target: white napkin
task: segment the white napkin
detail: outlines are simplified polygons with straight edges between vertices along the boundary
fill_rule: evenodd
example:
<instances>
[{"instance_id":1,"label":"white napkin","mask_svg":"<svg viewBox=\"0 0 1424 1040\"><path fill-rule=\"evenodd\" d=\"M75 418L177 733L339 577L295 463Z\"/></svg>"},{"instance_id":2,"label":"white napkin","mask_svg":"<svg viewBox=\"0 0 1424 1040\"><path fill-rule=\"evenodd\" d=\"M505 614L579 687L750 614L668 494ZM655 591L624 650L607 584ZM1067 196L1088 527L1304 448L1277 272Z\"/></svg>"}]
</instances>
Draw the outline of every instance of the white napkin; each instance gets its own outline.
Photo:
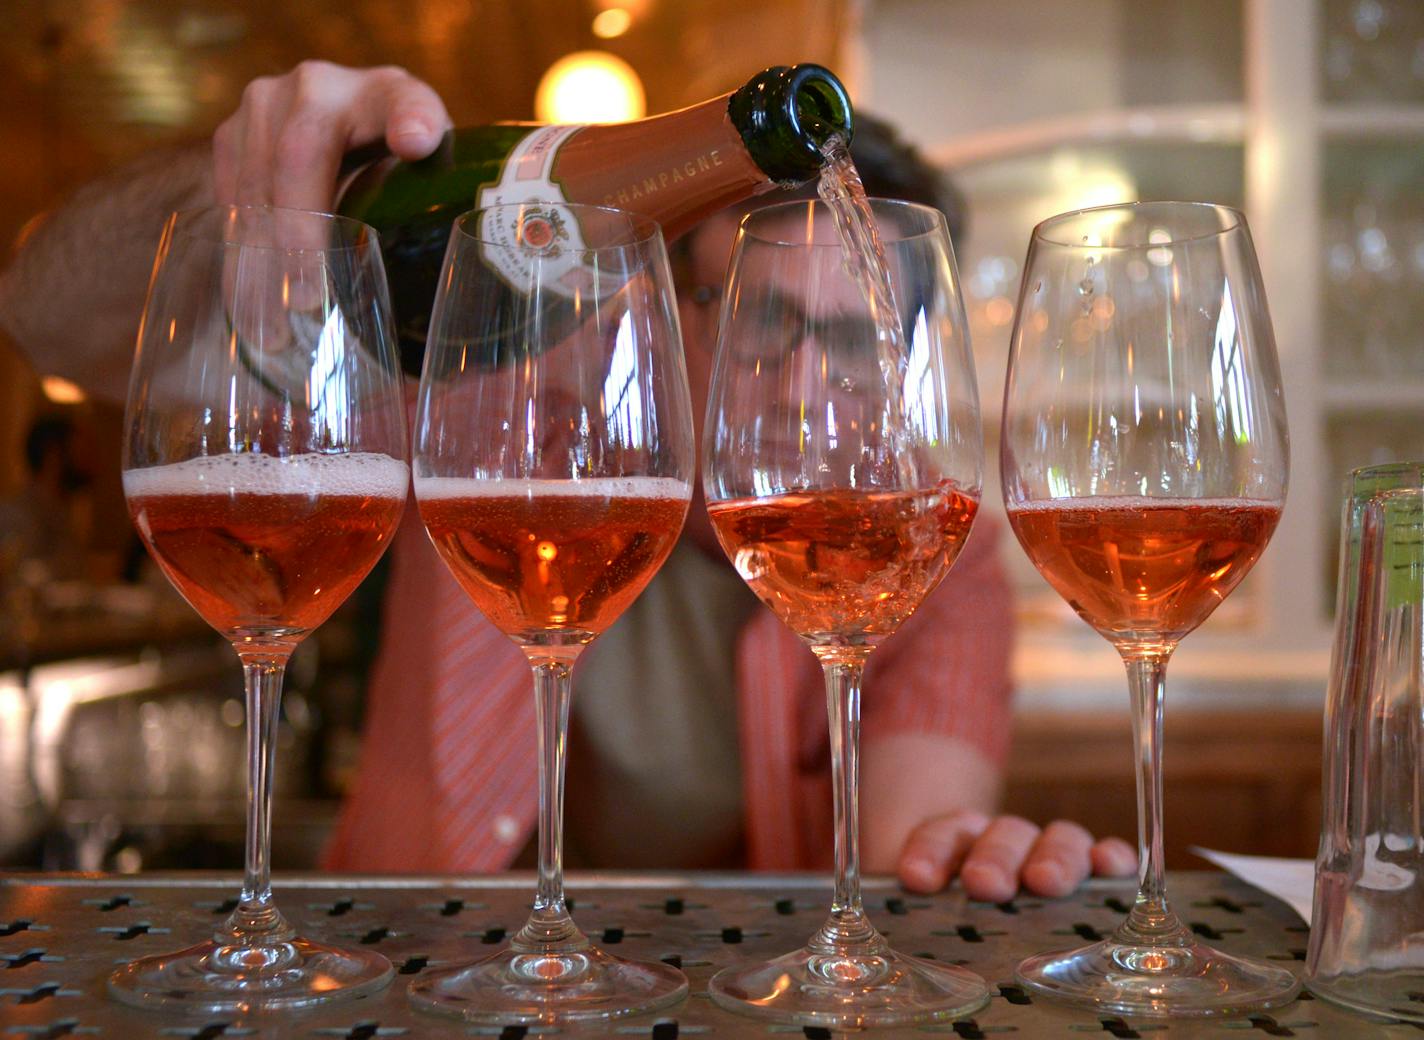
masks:
<instances>
[{"instance_id":1,"label":"white napkin","mask_svg":"<svg viewBox=\"0 0 1424 1040\"><path fill-rule=\"evenodd\" d=\"M1314 862L1310 860L1235 854L1193 846L1190 851L1255 887L1282 900L1294 909L1308 925L1311 920L1314 880Z\"/></svg>"}]
</instances>

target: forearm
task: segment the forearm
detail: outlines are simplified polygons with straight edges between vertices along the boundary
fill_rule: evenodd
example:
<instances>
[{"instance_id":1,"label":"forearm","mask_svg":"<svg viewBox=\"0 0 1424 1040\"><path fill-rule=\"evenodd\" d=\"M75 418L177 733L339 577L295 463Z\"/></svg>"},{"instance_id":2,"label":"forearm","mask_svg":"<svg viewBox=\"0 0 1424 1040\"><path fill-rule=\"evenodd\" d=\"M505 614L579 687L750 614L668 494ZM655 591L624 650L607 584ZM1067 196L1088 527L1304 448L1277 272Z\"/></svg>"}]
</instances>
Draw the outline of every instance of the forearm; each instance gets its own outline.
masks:
<instances>
[{"instance_id":1,"label":"forearm","mask_svg":"<svg viewBox=\"0 0 1424 1040\"><path fill-rule=\"evenodd\" d=\"M921 823L933 817L961 810L992 812L999 794L1000 776L998 768L984 754L962 739L930 733L891 733L864 742L862 753L861 849L866 872L893 873L909 833Z\"/></svg>"},{"instance_id":2,"label":"forearm","mask_svg":"<svg viewBox=\"0 0 1424 1040\"><path fill-rule=\"evenodd\" d=\"M0 276L0 323L41 372L65 376L99 395L121 400L125 394L136 334L154 256L166 217L171 211L212 203L211 151L205 146L155 153L79 190L74 197L46 218Z\"/></svg>"}]
</instances>

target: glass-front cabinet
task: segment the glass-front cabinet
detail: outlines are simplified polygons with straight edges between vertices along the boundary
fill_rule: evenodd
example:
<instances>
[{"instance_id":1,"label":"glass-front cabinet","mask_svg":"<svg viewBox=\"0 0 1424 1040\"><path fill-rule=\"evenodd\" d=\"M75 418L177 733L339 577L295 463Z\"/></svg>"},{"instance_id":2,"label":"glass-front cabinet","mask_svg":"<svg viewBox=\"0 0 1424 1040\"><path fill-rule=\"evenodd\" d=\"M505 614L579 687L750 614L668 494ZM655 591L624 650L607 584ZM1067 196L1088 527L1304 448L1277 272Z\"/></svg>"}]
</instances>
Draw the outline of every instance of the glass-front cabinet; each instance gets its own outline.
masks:
<instances>
[{"instance_id":1,"label":"glass-front cabinet","mask_svg":"<svg viewBox=\"0 0 1424 1040\"><path fill-rule=\"evenodd\" d=\"M978 361L989 451L985 513L1002 517L997 480L997 424L1020 270L1032 225L1058 211L1127 199L1200 199L1245 209L1265 273L1285 382L1292 439L1291 491L1281 528L1256 571L1190 642L1173 669L1178 688L1206 702L1259 695L1277 704L1283 691L1301 705L1318 702L1328 666L1340 490L1349 468L1386 461L1424 458L1424 3L1415 0L1074 0L1048 6L1032 0L875 0L860 9L861 105L889 116L953 176L967 198L969 231L957 249ZM1026 693L1082 700L1084 684L1114 691L1118 666L1029 566L1005 528L1005 558L1013 567L1024 624L1018 672Z\"/></svg>"}]
</instances>

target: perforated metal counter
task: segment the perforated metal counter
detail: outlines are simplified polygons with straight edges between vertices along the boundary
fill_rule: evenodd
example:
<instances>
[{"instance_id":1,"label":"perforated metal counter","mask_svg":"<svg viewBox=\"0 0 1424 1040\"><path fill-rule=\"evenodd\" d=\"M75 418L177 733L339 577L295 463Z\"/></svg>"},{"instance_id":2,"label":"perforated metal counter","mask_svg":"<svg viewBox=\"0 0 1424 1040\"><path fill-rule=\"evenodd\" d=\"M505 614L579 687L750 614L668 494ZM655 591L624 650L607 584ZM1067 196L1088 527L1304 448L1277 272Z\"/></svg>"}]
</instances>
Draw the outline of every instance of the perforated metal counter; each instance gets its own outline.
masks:
<instances>
[{"instance_id":1,"label":"perforated metal counter","mask_svg":"<svg viewBox=\"0 0 1424 1040\"><path fill-rule=\"evenodd\" d=\"M98 1037L107 1040L154 1038L286 1037L359 1039L490 1036L518 1040L561 1032L543 1027L469 1025L420 1012L407 1004L405 985L422 971L489 953L522 923L534 884L530 877L392 879L339 876L277 879L279 905L302 933L314 938L374 946L398 967L394 984L374 997L310 1011L233 1019L212 1015L188 1019L121 1006L105 996L104 979L117 963L197 942L230 908L239 883L234 876L96 876L0 875L0 1038ZM933 897L908 896L887 879L866 879L864 900L876 923L902 952L965 964L986 978L998 994L984 1010L958 1021L867 1031L878 1037L1038 1038L1095 1036L1171 1040L1300 1036L1318 1038L1419 1036L1416 1026L1368 1020L1308 998L1251 1018L1198 1021L1133 1020L1064 1009L1030 997L1013 983L1012 968L1027 953L1093 940L1119 923L1133 895L1132 884L1093 882L1063 901L1023 898L1001 905L968 902L957 890ZM830 1040L827 1029L771 1026L721 1010L704 995L708 978L723 966L799 947L823 919L830 895L826 878L809 876L575 874L568 879L576 919L588 935L623 955L678 963L690 979L692 996L662 1013L561 1031L651 1040L732 1038L803 1034L806 1040ZM1170 878L1174 906L1199 934L1227 949L1299 966L1304 956L1307 929L1286 906L1223 874L1179 873Z\"/></svg>"}]
</instances>

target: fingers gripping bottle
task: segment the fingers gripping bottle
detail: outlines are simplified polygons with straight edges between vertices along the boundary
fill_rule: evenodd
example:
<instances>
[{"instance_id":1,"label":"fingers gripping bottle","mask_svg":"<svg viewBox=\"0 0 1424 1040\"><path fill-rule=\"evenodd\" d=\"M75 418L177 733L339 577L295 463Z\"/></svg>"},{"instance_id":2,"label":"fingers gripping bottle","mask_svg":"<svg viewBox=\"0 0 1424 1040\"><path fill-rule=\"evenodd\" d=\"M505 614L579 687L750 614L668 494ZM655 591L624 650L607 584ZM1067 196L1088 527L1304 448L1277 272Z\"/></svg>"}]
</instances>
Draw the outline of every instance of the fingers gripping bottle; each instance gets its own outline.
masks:
<instances>
[{"instance_id":1,"label":"fingers gripping bottle","mask_svg":"<svg viewBox=\"0 0 1424 1040\"><path fill-rule=\"evenodd\" d=\"M579 270L579 228L558 210L561 203L595 204L634 211L658 221L669 241L725 206L774 187L802 182L817 176L825 160L822 149L833 136L848 141L852 131L852 109L844 87L829 70L812 64L767 68L734 92L684 109L628 123L577 125L500 124L452 130L431 157L413 163L386 156L351 168L339 188L339 211L374 226L379 233L400 335L403 367L414 375L419 372L437 279L454 218L470 209L520 203L518 224L505 228L481 227L481 240L507 240L507 246L489 245L485 262L509 289L503 305L517 311L524 284L519 255L525 250L560 250L567 259L569 298L591 275ZM557 292L542 292L540 321L572 320L573 308L560 315ZM482 362L496 364L512 349L507 336L498 344L490 343Z\"/></svg>"}]
</instances>

